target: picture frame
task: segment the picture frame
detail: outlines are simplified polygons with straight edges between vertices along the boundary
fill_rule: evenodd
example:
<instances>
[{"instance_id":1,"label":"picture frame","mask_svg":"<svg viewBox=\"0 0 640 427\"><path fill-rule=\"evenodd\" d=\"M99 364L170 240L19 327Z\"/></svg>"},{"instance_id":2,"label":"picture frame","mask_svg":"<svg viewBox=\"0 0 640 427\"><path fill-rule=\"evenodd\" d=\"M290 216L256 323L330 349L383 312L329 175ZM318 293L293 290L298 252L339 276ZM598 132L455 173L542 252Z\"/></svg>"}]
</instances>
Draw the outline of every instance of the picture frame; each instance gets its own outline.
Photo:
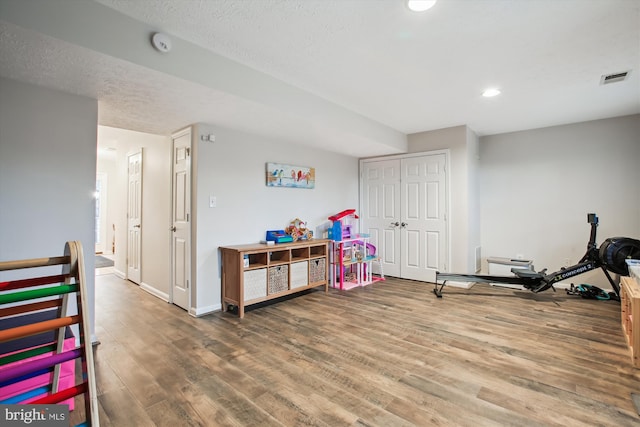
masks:
<instances>
[{"instance_id":1,"label":"picture frame","mask_svg":"<svg viewBox=\"0 0 640 427\"><path fill-rule=\"evenodd\" d=\"M311 167L292 165L280 163L266 163L266 185L270 187L298 188L315 189L315 168Z\"/></svg>"}]
</instances>

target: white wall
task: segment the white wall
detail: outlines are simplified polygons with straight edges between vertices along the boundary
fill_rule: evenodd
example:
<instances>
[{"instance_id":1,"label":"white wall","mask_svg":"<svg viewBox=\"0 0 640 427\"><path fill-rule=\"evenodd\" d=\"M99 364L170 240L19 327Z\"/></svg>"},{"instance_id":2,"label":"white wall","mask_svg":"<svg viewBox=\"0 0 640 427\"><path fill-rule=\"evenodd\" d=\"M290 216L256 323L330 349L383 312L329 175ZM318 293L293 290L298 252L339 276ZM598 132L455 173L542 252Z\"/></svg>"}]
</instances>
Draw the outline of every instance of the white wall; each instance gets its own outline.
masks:
<instances>
[{"instance_id":1,"label":"white wall","mask_svg":"<svg viewBox=\"0 0 640 427\"><path fill-rule=\"evenodd\" d=\"M51 90L11 80L0 78L0 184L0 260L9 260L44 257L63 254L65 241L81 240L85 255L86 278L90 311L90 323L92 334L94 330L94 252L94 231L96 160L97 118L98 106L96 100Z\"/></svg>"},{"instance_id":2,"label":"white wall","mask_svg":"<svg viewBox=\"0 0 640 427\"><path fill-rule=\"evenodd\" d=\"M640 115L629 116L484 137L480 138L480 203L483 256L497 256L512 257L520 255L533 260L536 269L548 268L550 273L568 263L575 264L584 254L589 237L587 213L594 212L599 215L598 244L608 237L621 236L640 238ZM587 283L610 288L602 272L596 271L573 278L574 283Z\"/></svg>"},{"instance_id":3,"label":"white wall","mask_svg":"<svg viewBox=\"0 0 640 427\"><path fill-rule=\"evenodd\" d=\"M479 245L479 222L475 219L476 213L471 210L477 203L477 189L473 182L477 172L477 150L478 140L474 133L464 125L450 128L412 134L408 136L410 153L431 151L443 149L449 149L451 154L449 177L450 214L449 229L451 233L450 240L451 264L447 271L461 273L473 273L475 269L475 247Z\"/></svg>"},{"instance_id":4,"label":"white wall","mask_svg":"<svg viewBox=\"0 0 640 427\"><path fill-rule=\"evenodd\" d=\"M100 170L110 171L109 179L108 212L109 228L115 224L115 269L121 277L126 277L127 233L127 196L128 178L127 174L128 162L127 155L141 149L143 154L142 179L142 229L141 287L168 301L170 289L170 235L171 213L170 209L171 191L171 139L167 136L156 135L102 126L98 126L98 147L103 148L115 148L115 170L106 169L108 165L99 160Z\"/></svg>"},{"instance_id":5,"label":"white wall","mask_svg":"<svg viewBox=\"0 0 640 427\"><path fill-rule=\"evenodd\" d=\"M313 229L327 222L327 217L345 209L358 207L358 159L299 145L288 144L232 130L200 124L196 126L194 134L197 141L194 153L197 163L195 182L197 239L196 244L197 270L195 276L196 295L194 311L199 314L221 308L220 265L219 246L256 243L265 238L265 231L271 229L283 229L297 217L308 223L308 227ZM316 168L316 187L312 189L267 187L265 182L266 162L277 162ZM217 139L214 143L199 140L201 134L214 134ZM217 208L209 208L209 195L217 196Z\"/></svg>"}]
</instances>

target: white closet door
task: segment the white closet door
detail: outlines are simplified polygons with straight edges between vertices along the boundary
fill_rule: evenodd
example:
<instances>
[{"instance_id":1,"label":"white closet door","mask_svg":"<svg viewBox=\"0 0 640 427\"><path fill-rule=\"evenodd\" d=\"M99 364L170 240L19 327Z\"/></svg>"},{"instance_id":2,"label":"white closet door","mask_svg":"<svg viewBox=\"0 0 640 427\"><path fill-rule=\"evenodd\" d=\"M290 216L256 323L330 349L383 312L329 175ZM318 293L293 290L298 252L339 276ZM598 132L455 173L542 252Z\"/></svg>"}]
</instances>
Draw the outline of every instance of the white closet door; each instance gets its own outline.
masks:
<instances>
[{"instance_id":1,"label":"white closet door","mask_svg":"<svg viewBox=\"0 0 640 427\"><path fill-rule=\"evenodd\" d=\"M361 231L371 234L371 241L377 248L378 253L381 257L384 274L408 279L434 282L436 270L446 271L448 247L447 222L447 189L446 168L447 158L445 153L416 155L362 161L361 188L362 192L361 209ZM378 266L374 263L374 273Z\"/></svg>"},{"instance_id":2,"label":"white closet door","mask_svg":"<svg viewBox=\"0 0 640 427\"><path fill-rule=\"evenodd\" d=\"M371 235L370 242L376 246L377 254L381 256L382 264L385 275L400 277L400 202L400 160L383 160L381 161L363 163L362 180L362 189L361 231ZM379 273L377 263L373 263L373 273Z\"/></svg>"},{"instance_id":3,"label":"white closet door","mask_svg":"<svg viewBox=\"0 0 640 427\"><path fill-rule=\"evenodd\" d=\"M446 218L446 175L445 170L446 158L445 154L437 154L401 159L401 190L401 252L402 256L401 277L409 279L433 282L435 278L435 273L439 270L444 271L447 251Z\"/></svg>"}]
</instances>

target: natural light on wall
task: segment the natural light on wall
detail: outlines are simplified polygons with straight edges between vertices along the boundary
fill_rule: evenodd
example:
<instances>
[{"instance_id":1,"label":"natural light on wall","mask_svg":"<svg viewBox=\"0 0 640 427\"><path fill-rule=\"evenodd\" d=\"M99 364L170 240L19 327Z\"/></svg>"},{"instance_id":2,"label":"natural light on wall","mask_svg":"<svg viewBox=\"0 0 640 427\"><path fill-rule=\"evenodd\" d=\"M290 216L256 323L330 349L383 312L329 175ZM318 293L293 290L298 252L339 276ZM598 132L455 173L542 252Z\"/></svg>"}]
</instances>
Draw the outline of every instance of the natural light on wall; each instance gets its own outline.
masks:
<instances>
[{"instance_id":1,"label":"natural light on wall","mask_svg":"<svg viewBox=\"0 0 640 427\"><path fill-rule=\"evenodd\" d=\"M427 10L434 6L437 0L408 0L407 3L408 8L413 11L418 12L426 11Z\"/></svg>"}]
</instances>

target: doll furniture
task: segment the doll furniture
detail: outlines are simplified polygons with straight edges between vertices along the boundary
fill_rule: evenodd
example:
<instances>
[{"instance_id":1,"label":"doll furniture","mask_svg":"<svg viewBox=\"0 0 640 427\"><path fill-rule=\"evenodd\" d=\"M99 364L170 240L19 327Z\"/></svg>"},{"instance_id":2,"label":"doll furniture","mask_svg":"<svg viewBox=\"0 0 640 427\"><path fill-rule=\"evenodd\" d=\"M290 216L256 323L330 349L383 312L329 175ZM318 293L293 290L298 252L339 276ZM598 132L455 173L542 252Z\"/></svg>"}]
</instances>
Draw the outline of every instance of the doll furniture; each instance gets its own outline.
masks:
<instances>
[{"instance_id":1,"label":"doll furniture","mask_svg":"<svg viewBox=\"0 0 640 427\"><path fill-rule=\"evenodd\" d=\"M341 290L350 289L359 286L365 286L378 281L385 280L380 259L376 252L376 247L369 242L370 235L366 234L351 234L351 238L347 238L337 241L332 241L331 246L330 262L331 270L331 286L335 288L337 287ZM378 262L380 271L379 277L373 277L371 265L374 262Z\"/></svg>"},{"instance_id":2,"label":"doll furniture","mask_svg":"<svg viewBox=\"0 0 640 427\"><path fill-rule=\"evenodd\" d=\"M328 237L332 240L331 247L330 262L331 274L330 281L332 287L342 290L370 284L376 281L384 280L381 261L374 245L369 242L370 235L357 233L357 225L355 221L359 218L354 209L348 209L327 218L333 223L328 230ZM371 266L372 262L379 262L380 277L373 277Z\"/></svg>"}]
</instances>

